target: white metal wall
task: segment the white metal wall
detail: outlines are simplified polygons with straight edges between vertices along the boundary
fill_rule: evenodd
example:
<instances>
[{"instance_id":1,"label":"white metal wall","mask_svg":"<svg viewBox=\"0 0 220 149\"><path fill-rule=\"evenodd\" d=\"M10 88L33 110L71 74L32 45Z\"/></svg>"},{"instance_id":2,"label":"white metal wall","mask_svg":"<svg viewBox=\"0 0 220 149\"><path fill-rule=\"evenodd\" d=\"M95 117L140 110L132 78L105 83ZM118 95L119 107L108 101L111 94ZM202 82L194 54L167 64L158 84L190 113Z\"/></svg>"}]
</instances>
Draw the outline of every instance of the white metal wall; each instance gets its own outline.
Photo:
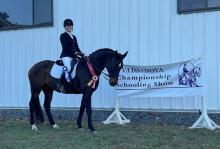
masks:
<instances>
[{"instance_id":1,"label":"white metal wall","mask_svg":"<svg viewBox=\"0 0 220 149\"><path fill-rule=\"evenodd\" d=\"M61 47L59 40L60 33L64 31L62 25L64 18L72 18L74 21L74 32L78 39L80 48L86 53L90 53L99 48L107 47L116 49L122 53L129 49L129 53L125 60L125 64L143 65L150 65L171 63L198 57L204 53L206 57L207 88L208 96L208 106L210 110L220 111L219 91L220 83L220 61L219 57L220 53L220 11L181 15L177 14L177 0L64 0L54 0L54 27L4 31L0 31L0 49L1 53L0 58L1 65L0 82L0 107L28 107L30 95L29 86L27 75L28 69L35 63L41 60L47 59L54 60L59 57ZM148 99L125 99L121 100L121 107L132 109L155 109L176 110L174 109L187 110L198 109L201 103L199 99L195 98L150 98ZM113 90L103 78L98 89L94 94L93 99L93 107L98 108L112 108L115 96L114 88ZM81 95L62 95L55 92L52 107L79 107ZM41 94L41 102L43 102L43 97Z\"/></svg>"}]
</instances>

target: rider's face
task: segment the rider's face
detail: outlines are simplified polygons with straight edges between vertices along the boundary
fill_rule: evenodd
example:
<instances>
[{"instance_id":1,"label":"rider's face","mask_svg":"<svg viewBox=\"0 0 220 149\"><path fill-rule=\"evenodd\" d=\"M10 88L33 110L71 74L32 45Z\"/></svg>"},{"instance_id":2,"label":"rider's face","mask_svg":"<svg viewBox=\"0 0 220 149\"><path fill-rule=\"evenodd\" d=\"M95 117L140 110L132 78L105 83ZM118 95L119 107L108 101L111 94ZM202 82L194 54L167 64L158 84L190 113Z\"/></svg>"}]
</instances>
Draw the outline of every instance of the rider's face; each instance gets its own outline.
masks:
<instances>
[{"instance_id":1,"label":"rider's face","mask_svg":"<svg viewBox=\"0 0 220 149\"><path fill-rule=\"evenodd\" d=\"M69 25L65 26L66 31L68 32L72 32L73 30L73 26L72 25Z\"/></svg>"}]
</instances>

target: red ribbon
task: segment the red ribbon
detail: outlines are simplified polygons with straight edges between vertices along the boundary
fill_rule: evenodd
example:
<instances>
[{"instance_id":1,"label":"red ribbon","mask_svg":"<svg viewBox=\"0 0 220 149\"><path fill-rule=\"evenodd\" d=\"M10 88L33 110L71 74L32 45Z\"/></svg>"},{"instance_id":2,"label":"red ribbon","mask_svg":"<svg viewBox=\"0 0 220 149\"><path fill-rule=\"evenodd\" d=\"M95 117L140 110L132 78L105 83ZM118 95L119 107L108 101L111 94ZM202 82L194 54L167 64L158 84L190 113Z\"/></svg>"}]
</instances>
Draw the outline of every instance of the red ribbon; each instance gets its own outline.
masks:
<instances>
[{"instance_id":1,"label":"red ribbon","mask_svg":"<svg viewBox=\"0 0 220 149\"><path fill-rule=\"evenodd\" d=\"M95 88L96 81L98 80L98 76L96 75L94 70L91 64L89 57L86 58L87 65L92 76L92 80L90 80L90 81L87 85L91 87L92 85L92 88Z\"/></svg>"}]
</instances>

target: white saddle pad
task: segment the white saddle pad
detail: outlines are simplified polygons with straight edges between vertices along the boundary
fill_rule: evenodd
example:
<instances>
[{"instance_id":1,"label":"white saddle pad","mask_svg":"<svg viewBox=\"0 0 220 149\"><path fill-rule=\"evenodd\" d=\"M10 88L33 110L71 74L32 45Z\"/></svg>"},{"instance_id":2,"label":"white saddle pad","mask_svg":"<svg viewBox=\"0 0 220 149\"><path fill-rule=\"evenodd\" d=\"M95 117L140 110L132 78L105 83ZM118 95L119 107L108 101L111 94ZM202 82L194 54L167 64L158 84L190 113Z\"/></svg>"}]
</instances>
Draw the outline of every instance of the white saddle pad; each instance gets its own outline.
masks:
<instances>
[{"instance_id":1,"label":"white saddle pad","mask_svg":"<svg viewBox=\"0 0 220 149\"><path fill-rule=\"evenodd\" d=\"M63 66L58 65L55 63L52 67L50 74L51 76L55 78L60 79L62 74L63 74L64 70L63 71ZM76 74L76 69L78 65L78 62L73 69L71 73L71 77L74 78Z\"/></svg>"},{"instance_id":2,"label":"white saddle pad","mask_svg":"<svg viewBox=\"0 0 220 149\"><path fill-rule=\"evenodd\" d=\"M63 66L57 65L56 63L52 66L51 70L50 75L55 78L60 79L61 76L64 71L63 68Z\"/></svg>"}]
</instances>

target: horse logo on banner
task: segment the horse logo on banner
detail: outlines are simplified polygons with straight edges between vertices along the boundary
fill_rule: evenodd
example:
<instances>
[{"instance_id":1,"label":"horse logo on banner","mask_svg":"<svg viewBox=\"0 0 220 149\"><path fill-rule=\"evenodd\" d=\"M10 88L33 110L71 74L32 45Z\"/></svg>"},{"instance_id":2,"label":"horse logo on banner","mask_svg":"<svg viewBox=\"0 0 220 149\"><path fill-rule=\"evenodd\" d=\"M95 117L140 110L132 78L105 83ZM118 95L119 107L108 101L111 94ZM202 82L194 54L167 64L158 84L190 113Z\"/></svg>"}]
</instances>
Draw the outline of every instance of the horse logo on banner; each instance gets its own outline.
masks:
<instances>
[{"instance_id":1,"label":"horse logo on banner","mask_svg":"<svg viewBox=\"0 0 220 149\"><path fill-rule=\"evenodd\" d=\"M197 83L197 78L199 77L200 79L201 75L201 67L196 67L190 62L184 62L184 63L180 65L178 72L179 85L181 85L193 87L198 87L202 86Z\"/></svg>"}]
</instances>

